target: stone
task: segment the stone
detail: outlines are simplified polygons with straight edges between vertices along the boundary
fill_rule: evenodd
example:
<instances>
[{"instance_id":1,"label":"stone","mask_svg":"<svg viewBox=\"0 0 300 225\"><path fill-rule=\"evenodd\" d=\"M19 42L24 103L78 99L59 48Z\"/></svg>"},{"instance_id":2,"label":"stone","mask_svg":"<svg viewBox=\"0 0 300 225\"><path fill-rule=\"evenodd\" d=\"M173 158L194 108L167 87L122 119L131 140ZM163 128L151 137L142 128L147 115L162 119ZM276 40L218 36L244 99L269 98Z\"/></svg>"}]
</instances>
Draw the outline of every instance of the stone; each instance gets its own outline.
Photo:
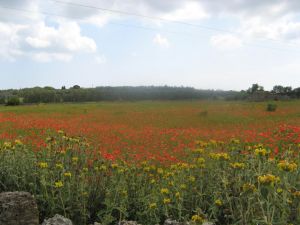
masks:
<instances>
[{"instance_id":1,"label":"stone","mask_svg":"<svg viewBox=\"0 0 300 225\"><path fill-rule=\"evenodd\" d=\"M0 195L0 225L39 225L39 215L37 206L36 202L34 198L30 193L26 192L2 192Z\"/></svg>"},{"instance_id":2,"label":"stone","mask_svg":"<svg viewBox=\"0 0 300 225\"><path fill-rule=\"evenodd\" d=\"M62 216L58 214L55 215L55 216L46 220L46 218L42 224L43 225L73 225L72 221L69 219Z\"/></svg>"},{"instance_id":3,"label":"stone","mask_svg":"<svg viewBox=\"0 0 300 225\"><path fill-rule=\"evenodd\" d=\"M127 221L126 220L119 222L118 225L141 225L139 224L135 221Z\"/></svg>"},{"instance_id":4,"label":"stone","mask_svg":"<svg viewBox=\"0 0 300 225\"><path fill-rule=\"evenodd\" d=\"M165 220L164 225L189 225L189 223L187 222L179 222L175 220L170 219L166 219L168 220Z\"/></svg>"}]
</instances>

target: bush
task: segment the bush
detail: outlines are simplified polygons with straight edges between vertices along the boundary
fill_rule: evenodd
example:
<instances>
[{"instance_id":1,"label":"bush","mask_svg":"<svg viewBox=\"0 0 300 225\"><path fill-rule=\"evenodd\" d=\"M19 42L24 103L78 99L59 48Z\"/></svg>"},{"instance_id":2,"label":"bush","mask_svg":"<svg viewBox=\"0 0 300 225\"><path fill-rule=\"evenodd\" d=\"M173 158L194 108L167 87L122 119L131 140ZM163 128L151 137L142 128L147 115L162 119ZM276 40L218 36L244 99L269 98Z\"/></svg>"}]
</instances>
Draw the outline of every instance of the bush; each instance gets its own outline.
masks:
<instances>
[{"instance_id":1,"label":"bush","mask_svg":"<svg viewBox=\"0 0 300 225\"><path fill-rule=\"evenodd\" d=\"M275 104L269 103L267 106L266 111L271 112L272 112L276 111L277 107L277 105Z\"/></svg>"},{"instance_id":2,"label":"bush","mask_svg":"<svg viewBox=\"0 0 300 225\"><path fill-rule=\"evenodd\" d=\"M9 106L15 106L20 105L21 102L19 98L17 97L12 97L8 99L6 105Z\"/></svg>"}]
</instances>

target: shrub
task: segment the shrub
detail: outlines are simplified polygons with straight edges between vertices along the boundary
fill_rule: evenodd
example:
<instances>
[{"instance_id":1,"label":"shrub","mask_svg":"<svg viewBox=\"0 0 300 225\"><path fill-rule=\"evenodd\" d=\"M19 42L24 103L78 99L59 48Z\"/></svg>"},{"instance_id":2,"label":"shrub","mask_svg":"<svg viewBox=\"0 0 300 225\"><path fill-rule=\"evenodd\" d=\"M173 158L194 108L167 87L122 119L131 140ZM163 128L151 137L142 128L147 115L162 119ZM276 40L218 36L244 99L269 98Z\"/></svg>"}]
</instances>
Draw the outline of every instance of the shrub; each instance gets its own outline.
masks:
<instances>
[{"instance_id":1,"label":"shrub","mask_svg":"<svg viewBox=\"0 0 300 225\"><path fill-rule=\"evenodd\" d=\"M15 106L20 105L21 102L19 98L15 96L13 97L11 97L7 100L6 105L9 106Z\"/></svg>"},{"instance_id":2,"label":"shrub","mask_svg":"<svg viewBox=\"0 0 300 225\"><path fill-rule=\"evenodd\" d=\"M277 107L277 105L272 103L269 103L267 106L266 111L271 112L272 112L276 111Z\"/></svg>"}]
</instances>

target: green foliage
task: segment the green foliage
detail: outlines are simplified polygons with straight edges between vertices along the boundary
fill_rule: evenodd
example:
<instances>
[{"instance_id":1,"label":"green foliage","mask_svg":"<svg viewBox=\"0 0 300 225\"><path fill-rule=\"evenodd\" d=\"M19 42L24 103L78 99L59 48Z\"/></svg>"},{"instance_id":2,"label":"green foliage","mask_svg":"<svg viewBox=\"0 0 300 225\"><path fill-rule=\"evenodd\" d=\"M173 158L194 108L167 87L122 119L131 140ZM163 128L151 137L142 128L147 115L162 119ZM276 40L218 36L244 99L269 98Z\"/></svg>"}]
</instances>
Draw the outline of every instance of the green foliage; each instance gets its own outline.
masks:
<instances>
[{"instance_id":1,"label":"green foliage","mask_svg":"<svg viewBox=\"0 0 300 225\"><path fill-rule=\"evenodd\" d=\"M16 96L12 96L14 97L11 97L7 100L6 105L9 106L16 106L21 104L20 98Z\"/></svg>"},{"instance_id":2,"label":"green foliage","mask_svg":"<svg viewBox=\"0 0 300 225\"><path fill-rule=\"evenodd\" d=\"M127 101L150 100L169 100L202 99L236 99L239 93L234 91L204 90L199 90L187 87L178 87L160 86L156 87L152 86L128 87L127 86L117 87L106 87L86 88L82 88L78 85L75 85L68 89L64 86L60 89L55 89L51 87L47 87L41 88L42 87L27 88L19 90L6 90L0 91L0 98L11 95L15 95L21 98L24 98L24 103L44 103L69 102L115 101Z\"/></svg>"},{"instance_id":3,"label":"green foliage","mask_svg":"<svg viewBox=\"0 0 300 225\"><path fill-rule=\"evenodd\" d=\"M267 103L266 111L271 112L272 112L276 111L277 107L277 105L273 103L269 103L268 105Z\"/></svg>"},{"instance_id":4,"label":"green foliage","mask_svg":"<svg viewBox=\"0 0 300 225\"><path fill-rule=\"evenodd\" d=\"M214 141L206 142L197 142L198 148L188 151L184 162L175 162L166 165L150 161L132 163L121 160L113 161L103 158L90 148L88 143L84 139L68 137L60 130L58 135L47 139L47 145L36 152L17 139L14 143L8 142L2 143L0 149L0 191L28 191L36 196L41 214L41 218L52 216L57 213L62 214L72 219L76 225L84 225L96 221L106 224L112 224L123 219L136 220L147 225L161 223L166 218L172 218L181 221L197 221L199 225L205 220L213 221L218 225L241 224L259 224L263 225L276 224L300 224L300 214L296 212L300 206L300 188L299 183L300 175L297 169L300 158L294 154L300 150L298 145L290 145L283 158L270 158L270 149L266 149L261 145L251 145L242 143L235 139L226 144ZM215 151L222 148L224 152Z\"/></svg>"}]
</instances>

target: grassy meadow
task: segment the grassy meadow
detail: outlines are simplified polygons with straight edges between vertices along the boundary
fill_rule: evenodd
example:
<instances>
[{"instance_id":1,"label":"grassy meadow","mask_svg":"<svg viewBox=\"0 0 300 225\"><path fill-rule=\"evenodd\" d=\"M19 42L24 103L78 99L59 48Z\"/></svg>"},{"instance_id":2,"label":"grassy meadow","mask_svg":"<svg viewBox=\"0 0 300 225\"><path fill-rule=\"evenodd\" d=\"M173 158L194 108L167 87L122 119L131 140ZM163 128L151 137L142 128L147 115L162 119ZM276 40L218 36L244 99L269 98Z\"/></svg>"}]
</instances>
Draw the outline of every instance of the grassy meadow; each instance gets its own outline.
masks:
<instances>
[{"instance_id":1,"label":"grassy meadow","mask_svg":"<svg viewBox=\"0 0 300 225\"><path fill-rule=\"evenodd\" d=\"M256 225L275 225L300 224L300 174L298 166L300 162L300 101L276 101L277 109L273 112L266 111L267 102L187 101L145 101L143 102L112 102L69 104L45 104L14 107L0 107L0 191L11 191L22 190L29 191L37 198L41 219L59 213L72 219L76 225L85 225L97 221L107 225L126 219L149 225L161 223L167 218L199 224L209 221L219 225Z\"/></svg>"}]
</instances>

